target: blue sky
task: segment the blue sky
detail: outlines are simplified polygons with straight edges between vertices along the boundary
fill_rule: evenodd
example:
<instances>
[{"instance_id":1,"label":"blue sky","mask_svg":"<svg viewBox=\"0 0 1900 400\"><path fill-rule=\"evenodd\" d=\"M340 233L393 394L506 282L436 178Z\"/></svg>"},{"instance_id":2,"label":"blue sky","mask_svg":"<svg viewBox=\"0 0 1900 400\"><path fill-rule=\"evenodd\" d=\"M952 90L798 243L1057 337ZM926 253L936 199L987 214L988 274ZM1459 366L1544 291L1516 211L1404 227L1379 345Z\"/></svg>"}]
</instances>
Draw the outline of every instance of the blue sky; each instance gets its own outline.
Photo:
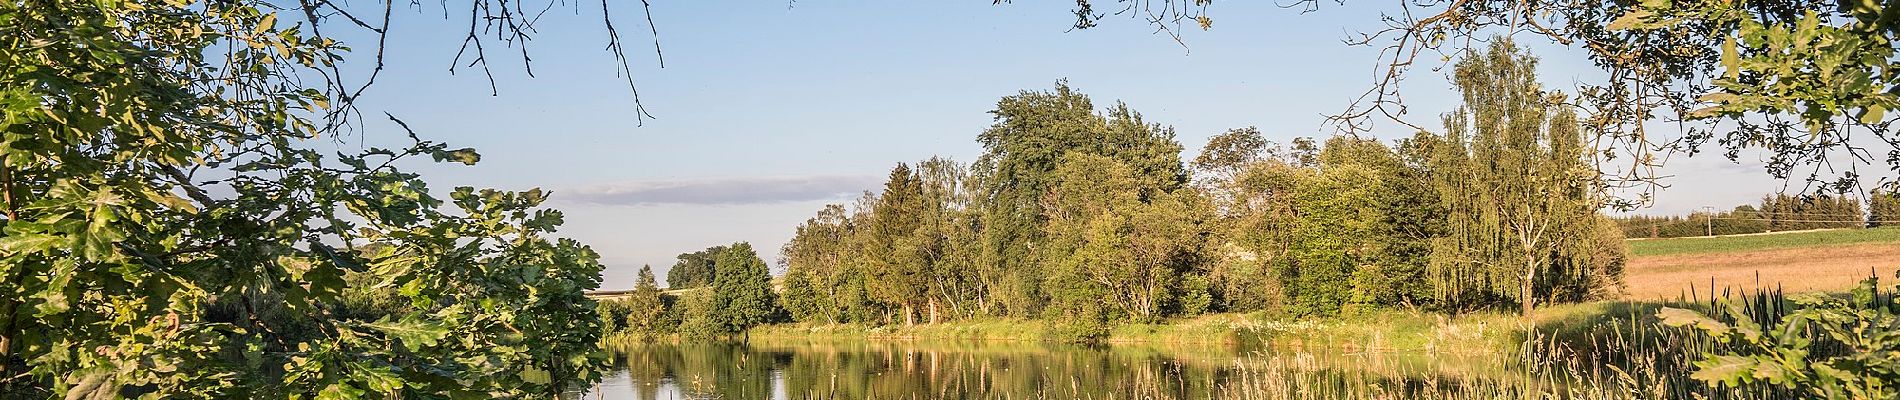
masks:
<instances>
[{"instance_id":1,"label":"blue sky","mask_svg":"<svg viewBox=\"0 0 1900 400\"><path fill-rule=\"evenodd\" d=\"M795 226L827 203L845 202L876 186L892 165L940 155L969 162L982 151L973 138L992 121L987 112L998 98L1065 79L1104 106L1123 99L1152 122L1172 125L1191 155L1210 136L1232 127L1256 126L1276 141L1333 134L1322 116L1340 111L1372 82L1375 52L1341 43L1348 33L1378 27L1376 7L1325 2L1319 11L1305 14L1263 2L1219 2L1213 10L1214 30L1188 32L1186 49L1135 20L1112 17L1098 29L1070 32L1069 2L993 5L988 1L924 2L657 2L652 9L666 61L663 69L651 55L651 39L636 4L615 4L617 24L631 51L636 83L653 119L641 121L606 44L598 5L557 5L543 18L530 48L535 76L524 74L517 49L490 49L499 95L494 96L479 69L447 70L466 27L465 10L452 5L446 20L437 2L424 2L421 11L399 12L389 48L389 68L361 105L401 117L426 138L479 149L485 158L476 166L413 164L439 189L463 185L517 189L545 187L568 217L562 234L592 244L608 266L604 288L628 287L641 263L663 272L676 254L736 241L751 241L771 263ZM1730 207L1781 187L1754 167L1707 156L1670 164L1676 178L1649 212L1683 212L1707 205ZM1441 73L1419 68L1404 85L1414 121L1429 122L1454 106L1452 88ZM1541 71L1548 87L1567 89L1599 74L1573 51L1544 45L1533 48L1545 58ZM344 145L375 145L399 137L388 123L370 122L365 134ZM1410 133L1392 123L1381 123L1373 134L1388 138Z\"/></svg>"}]
</instances>

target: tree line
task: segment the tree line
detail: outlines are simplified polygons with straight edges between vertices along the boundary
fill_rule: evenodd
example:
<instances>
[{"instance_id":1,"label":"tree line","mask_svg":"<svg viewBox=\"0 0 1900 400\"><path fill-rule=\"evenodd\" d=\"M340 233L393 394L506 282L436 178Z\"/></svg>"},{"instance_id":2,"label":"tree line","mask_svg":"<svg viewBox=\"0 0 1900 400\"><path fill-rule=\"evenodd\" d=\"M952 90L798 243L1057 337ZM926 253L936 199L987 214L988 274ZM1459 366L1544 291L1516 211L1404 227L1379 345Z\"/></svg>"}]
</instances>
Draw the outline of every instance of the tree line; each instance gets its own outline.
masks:
<instances>
[{"instance_id":1,"label":"tree line","mask_svg":"<svg viewBox=\"0 0 1900 400\"><path fill-rule=\"evenodd\" d=\"M1900 223L1900 195L1891 189L1875 188L1868 191L1864 201L1849 196L1825 193L1796 194L1778 193L1766 195L1757 203L1740 205L1730 210L1717 212L1699 211L1687 215L1667 216L1636 215L1617 217L1616 221L1628 237L1667 238L1758 233L1815 229L1875 228Z\"/></svg>"},{"instance_id":2,"label":"tree line","mask_svg":"<svg viewBox=\"0 0 1900 400\"><path fill-rule=\"evenodd\" d=\"M635 288L623 298L598 302L596 311L602 321L603 332L609 336L619 334L639 339L660 335L678 335L688 338L711 338L741 333L752 326L787 320L775 291L767 264L759 258L749 243L741 242L679 255L667 278L671 295L661 292L650 266L643 266L637 275Z\"/></svg>"},{"instance_id":3,"label":"tree line","mask_svg":"<svg viewBox=\"0 0 1900 400\"><path fill-rule=\"evenodd\" d=\"M1263 311L1291 316L1325 316L1372 308L1403 307L1453 312L1512 308L1527 313L1536 305L1604 297L1619 289L1624 253L1620 229L1597 211L1602 205L1597 171L1589 164L1574 110L1534 81L1535 58L1504 42L1458 64L1454 78L1466 105L1445 116L1443 133L1422 132L1389 145L1367 138L1296 139L1288 146L1273 145L1255 128L1236 129L1216 136L1192 163L1184 163L1172 128L1144 121L1142 115L1121 102L1098 112L1090 98L1060 81L1053 90L1021 92L998 101L992 126L977 136L986 152L970 165L939 158L895 166L880 193L866 193L851 205L830 204L800 226L783 250L782 306L796 321L887 324L994 316L1050 319L1079 337L1100 336L1110 324L1219 312Z\"/></svg>"}]
</instances>

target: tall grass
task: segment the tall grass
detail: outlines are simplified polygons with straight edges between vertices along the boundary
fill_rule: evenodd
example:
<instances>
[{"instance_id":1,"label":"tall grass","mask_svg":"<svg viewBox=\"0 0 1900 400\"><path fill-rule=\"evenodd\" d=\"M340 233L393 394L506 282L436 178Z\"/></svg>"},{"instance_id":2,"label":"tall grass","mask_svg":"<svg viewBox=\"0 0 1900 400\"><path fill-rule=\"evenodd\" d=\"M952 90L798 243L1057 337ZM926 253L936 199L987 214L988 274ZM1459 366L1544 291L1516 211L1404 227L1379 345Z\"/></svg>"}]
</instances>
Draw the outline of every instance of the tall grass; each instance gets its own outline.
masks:
<instances>
[{"instance_id":1,"label":"tall grass","mask_svg":"<svg viewBox=\"0 0 1900 400\"><path fill-rule=\"evenodd\" d=\"M1499 361L1505 371L1484 376L1448 377L1437 375L1408 379L1395 378L1393 371L1361 370L1332 370L1281 355L1261 354L1265 362L1242 364L1242 378L1221 390L1216 399L1498 399L1502 398L1573 399L1784 399L1808 397L1791 389L1759 383L1716 386L1691 377L1697 361L1710 354L1723 354L1745 344L1727 342L1683 328L1666 326L1656 319L1656 312L1664 307L1712 310L1734 304L1739 314L1715 314L1727 324L1744 317L1761 326L1776 326L1793 308L1781 288L1759 288L1750 290L1709 289L1689 291L1675 301L1607 303L1608 312L1584 314L1589 321L1565 321L1530 330L1519 353ZM1834 356L1847 350L1838 343L1817 340L1812 357ZM1874 290L1867 308L1893 306L1894 293Z\"/></svg>"}]
</instances>

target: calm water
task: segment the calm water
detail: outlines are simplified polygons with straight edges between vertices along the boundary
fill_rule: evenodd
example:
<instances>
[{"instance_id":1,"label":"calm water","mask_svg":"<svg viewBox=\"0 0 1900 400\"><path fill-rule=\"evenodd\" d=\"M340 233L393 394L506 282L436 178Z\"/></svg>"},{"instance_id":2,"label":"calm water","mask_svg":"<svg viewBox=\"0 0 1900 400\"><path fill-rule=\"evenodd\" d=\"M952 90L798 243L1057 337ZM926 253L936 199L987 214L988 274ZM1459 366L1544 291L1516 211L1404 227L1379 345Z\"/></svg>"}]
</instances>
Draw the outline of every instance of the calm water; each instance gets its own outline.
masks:
<instances>
[{"instance_id":1,"label":"calm water","mask_svg":"<svg viewBox=\"0 0 1900 400\"><path fill-rule=\"evenodd\" d=\"M1431 356L1398 354L1356 354L1337 351L1315 353L1284 349L1271 351L1218 345L1084 347L1071 345L1011 342L769 341L755 339L750 344L730 343L650 344L621 349L616 358L617 369L585 396L589 399L937 399L941 398L1098 399L1158 398L1167 399L1236 398L1273 398L1282 396L1255 396L1268 391L1309 392L1308 386L1327 388L1321 393L1351 393L1359 395L1412 388L1456 386L1474 376L1490 376L1473 362Z\"/></svg>"}]
</instances>

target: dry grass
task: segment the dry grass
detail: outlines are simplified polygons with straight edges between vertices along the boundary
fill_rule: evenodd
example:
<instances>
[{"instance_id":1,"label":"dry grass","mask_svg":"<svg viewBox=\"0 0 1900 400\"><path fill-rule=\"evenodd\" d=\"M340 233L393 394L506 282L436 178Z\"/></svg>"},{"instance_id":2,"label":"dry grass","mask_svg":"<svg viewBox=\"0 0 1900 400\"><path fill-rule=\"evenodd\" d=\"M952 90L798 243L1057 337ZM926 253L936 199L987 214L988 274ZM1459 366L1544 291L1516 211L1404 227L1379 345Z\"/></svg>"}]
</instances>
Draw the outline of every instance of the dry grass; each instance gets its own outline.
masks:
<instances>
[{"instance_id":1,"label":"dry grass","mask_svg":"<svg viewBox=\"0 0 1900 400\"><path fill-rule=\"evenodd\" d=\"M1632 259L1626 270L1628 297L1635 300L1674 299L1694 287L1706 291L1713 277L1714 287L1755 288L1758 274L1761 286L1772 287L1778 284L1789 292L1814 291L1839 291L1849 289L1872 272L1890 278L1900 266L1900 243L1879 243L1835 245L1710 253L1639 256Z\"/></svg>"}]
</instances>

